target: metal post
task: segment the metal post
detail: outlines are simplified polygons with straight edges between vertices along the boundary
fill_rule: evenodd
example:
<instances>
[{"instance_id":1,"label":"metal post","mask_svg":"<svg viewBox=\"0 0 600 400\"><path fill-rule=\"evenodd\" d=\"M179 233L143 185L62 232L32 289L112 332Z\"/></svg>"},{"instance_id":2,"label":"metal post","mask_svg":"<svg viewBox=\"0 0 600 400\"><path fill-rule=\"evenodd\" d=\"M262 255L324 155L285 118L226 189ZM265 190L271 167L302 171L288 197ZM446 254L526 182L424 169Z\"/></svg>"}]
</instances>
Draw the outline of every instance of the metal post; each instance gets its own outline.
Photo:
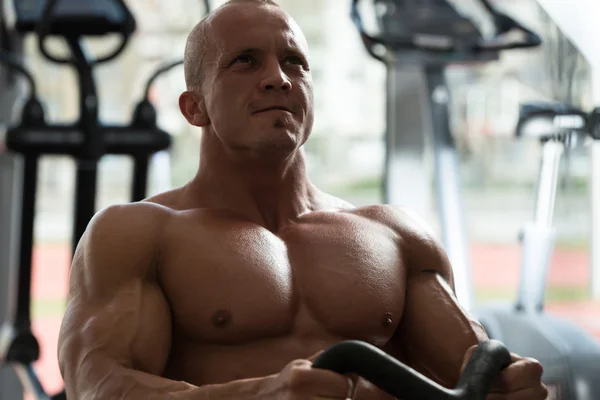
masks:
<instances>
[{"instance_id":1,"label":"metal post","mask_svg":"<svg viewBox=\"0 0 600 400\"><path fill-rule=\"evenodd\" d=\"M518 292L517 309L532 312L538 312L543 310L546 280L549 262L554 246L555 232L552 227L561 156L564 150L564 142L547 140L543 144L540 172L533 223L528 224L523 230L522 259L520 284Z\"/></svg>"},{"instance_id":2,"label":"metal post","mask_svg":"<svg viewBox=\"0 0 600 400\"><path fill-rule=\"evenodd\" d=\"M8 153L0 152L0 322L8 327L15 323L16 314L16 299L18 260L20 235L19 230L21 207L23 163L20 156ZM0 400L23 399L23 390L13 369L0 364ZM1 347L10 343L1 343L4 338L0 337L0 353L2 351ZM1 330L0 336L7 331ZM5 339L10 340L10 335Z\"/></svg>"},{"instance_id":3,"label":"metal post","mask_svg":"<svg viewBox=\"0 0 600 400\"><path fill-rule=\"evenodd\" d=\"M385 180L385 201L390 204L405 206L412 210L427 222L431 221L433 184L431 162L432 154L435 161L435 194L438 210L438 221L442 236L443 244L453 267L456 297L463 307L470 310L473 302L472 283L468 245L462 209L458 161L449 126L448 107L449 97L445 82L443 65L431 67L419 63L400 64L388 67L387 142L387 158ZM432 147L433 151L427 151Z\"/></svg>"},{"instance_id":4,"label":"metal post","mask_svg":"<svg viewBox=\"0 0 600 400\"><path fill-rule=\"evenodd\" d=\"M142 201L146 196L147 192L148 184L149 167L150 165L148 157L144 155L142 156L139 155L134 157L134 169L132 187L131 202L137 202Z\"/></svg>"},{"instance_id":5,"label":"metal post","mask_svg":"<svg viewBox=\"0 0 600 400\"><path fill-rule=\"evenodd\" d=\"M424 72L420 65L389 65L388 69L387 92L387 145L386 164L384 182L384 201L389 204L407 207L425 220L430 221L432 194L431 174L426 152L431 130L431 123L427 95L424 89L427 85Z\"/></svg>"},{"instance_id":6,"label":"metal post","mask_svg":"<svg viewBox=\"0 0 600 400\"><path fill-rule=\"evenodd\" d=\"M595 301L600 301L600 140L594 140L591 147L591 206L592 219L591 228L592 233L590 246L591 250L591 290L592 296Z\"/></svg>"},{"instance_id":7,"label":"metal post","mask_svg":"<svg viewBox=\"0 0 600 400\"><path fill-rule=\"evenodd\" d=\"M463 307L469 310L473 305L473 289L468 237L465 222L461 192L460 166L457 152L450 128L449 106L450 102L450 95L445 78L444 65L433 65L427 67L427 82L430 116L433 126L433 143L435 166L435 179L437 206L441 227L444 246L453 269L456 296Z\"/></svg>"},{"instance_id":8,"label":"metal post","mask_svg":"<svg viewBox=\"0 0 600 400\"><path fill-rule=\"evenodd\" d=\"M79 126L84 132L85 143L83 151L77 156L76 169L76 195L74 207L74 220L72 242L72 254L76 249L78 244L95 212L96 202L98 170L98 162L104 151L98 116L98 99L96 86L93 75L93 70L79 36L65 38L76 61L74 65L77 73L79 88L80 115Z\"/></svg>"}]
</instances>

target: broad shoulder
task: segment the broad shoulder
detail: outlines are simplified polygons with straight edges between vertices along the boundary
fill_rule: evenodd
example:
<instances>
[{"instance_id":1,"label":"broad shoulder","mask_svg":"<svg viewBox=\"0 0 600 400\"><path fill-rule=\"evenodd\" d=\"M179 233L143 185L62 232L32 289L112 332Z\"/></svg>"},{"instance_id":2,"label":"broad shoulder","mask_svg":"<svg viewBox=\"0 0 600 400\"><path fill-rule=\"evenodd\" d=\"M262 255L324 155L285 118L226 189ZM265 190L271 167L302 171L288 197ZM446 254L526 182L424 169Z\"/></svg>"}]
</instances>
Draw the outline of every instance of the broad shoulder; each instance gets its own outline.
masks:
<instances>
[{"instance_id":1,"label":"broad shoulder","mask_svg":"<svg viewBox=\"0 0 600 400\"><path fill-rule=\"evenodd\" d=\"M150 257L153 249L157 248L162 230L172 210L158 204L145 202L137 202L125 204L112 205L96 213L90 222L78 246L76 254L76 260L83 256L87 260L103 260L107 262L114 261L119 258L145 258Z\"/></svg>"},{"instance_id":2,"label":"broad shoulder","mask_svg":"<svg viewBox=\"0 0 600 400\"><path fill-rule=\"evenodd\" d=\"M180 205L184 188L177 188L153 196L138 202L111 205L98 212L92 219L86 231L87 235L102 236L108 235L115 236L129 236L137 238L153 235L161 231L169 217L183 210Z\"/></svg>"},{"instance_id":3,"label":"broad shoulder","mask_svg":"<svg viewBox=\"0 0 600 400\"><path fill-rule=\"evenodd\" d=\"M73 260L71 272L70 287L71 298L85 299L86 303L101 302L120 285L133 279L144 279L155 281L160 237L167 212L163 207L150 203L130 203L132 204L112 205L98 212L91 220L77 247Z\"/></svg>"},{"instance_id":4,"label":"broad shoulder","mask_svg":"<svg viewBox=\"0 0 600 400\"><path fill-rule=\"evenodd\" d=\"M435 240L434 235L432 230L420 216L408 208L383 204L381 205L373 205L354 209L349 212L355 214L382 224L391 229L404 240L413 241L411 240L424 241Z\"/></svg>"},{"instance_id":5,"label":"broad shoulder","mask_svg":"<svg viewBox=\"0 0 600 400\"><path fill-rule=\"evenodd\" d=\"M150 202L138 202L134 203L116 204L105 208L94 215L88 226L86 233L93 233L103 236L107 234L118 235L128 235L134 233L144 234L144 232L151 233L160 227L164 222L171 210L159 204Z\"/></svg>"},{"instance_id":6,"label":"broad shoulder","mask_svg":"<svg viewBox=\"0 0 600 400\"><path fill-rule=\"evenodd\" d=\"M413 272L428 270L438 272L453 286L452 268L442 245L435 235L431 227L415 212L407 208L389 205L374 205L356 209L351 212L379 223L387 227L396 235L400 247L407 264Z\"/></svg>"}]
</instances>

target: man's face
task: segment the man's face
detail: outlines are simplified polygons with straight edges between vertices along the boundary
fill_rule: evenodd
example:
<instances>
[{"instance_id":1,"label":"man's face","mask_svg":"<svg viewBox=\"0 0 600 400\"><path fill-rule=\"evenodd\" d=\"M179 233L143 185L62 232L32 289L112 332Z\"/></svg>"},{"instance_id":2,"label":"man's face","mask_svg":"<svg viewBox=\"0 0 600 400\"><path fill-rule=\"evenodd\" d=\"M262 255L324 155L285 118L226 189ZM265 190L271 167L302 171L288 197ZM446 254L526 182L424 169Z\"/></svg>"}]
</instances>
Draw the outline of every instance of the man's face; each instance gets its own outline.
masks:
<instances>
[{"instance_id":1,"label":"man's face","mask_svg":"<svg viewBox=\"0 0 600 400\"><path fill-rule=\"evenodd\" d=\"M210 125L223 144L231 150L264 156L268 152L273 155L285 156L300 147L308 138L314 121L312 84L308 62L308 51L306 41L300 29L283 10L276 7L242 3L227 7L213 18L209 46L205 61L205 77L201 91Z\"/></svg>"}]
</instances>

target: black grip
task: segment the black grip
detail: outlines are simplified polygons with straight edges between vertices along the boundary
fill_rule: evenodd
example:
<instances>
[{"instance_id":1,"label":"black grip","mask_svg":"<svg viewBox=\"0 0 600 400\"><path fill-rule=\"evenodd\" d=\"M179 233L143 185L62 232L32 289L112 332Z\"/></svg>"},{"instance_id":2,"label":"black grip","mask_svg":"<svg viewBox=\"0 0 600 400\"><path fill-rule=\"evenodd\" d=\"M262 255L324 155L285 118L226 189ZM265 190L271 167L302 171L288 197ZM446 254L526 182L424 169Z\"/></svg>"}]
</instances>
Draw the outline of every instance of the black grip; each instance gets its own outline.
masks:
<instances>
[{"instance_id":1,"label":"black grip","mask_svg":"<svg viewBox=\"0 0 600 400\"><path fill-rule=\"evenodd\" d=\"M489 340L479 344L473 353L469 361L465 367L457 385L457 391L462 392L460 399L485 399L490 389L491 384L494 379L500 372L511 364L512 360L510 353L506 347L500 342L496 340Z\"/></svg>"},{"instance_id":2,"label":"black grip","mask_svg":"<svg viewBox=\"0 0 600 400\"><path fill-rule=\"evenodd\" d=\"M588 127L587 129L593 139L598 140L600 140L600 107L593 109L588 119Z\"/></svg>"},{"instance_id":3,"label":"black grip","mask_svg":"<svg viewBox=\"0 0 600 400\"><path fill-rule=\"evenodd\" d=\"M376 347L362 341L344 341L329 348L318 357L313 364L313 368L327 369L342 374L357 374L391 395L404 400L416 400L420 399L437 400L484 400L494 377L504 368L510 364L510 352L498 341L489 341L481 343L474 352L461 377L456 389L447 389L390 356Z\"/></svg>"}]
</instances>

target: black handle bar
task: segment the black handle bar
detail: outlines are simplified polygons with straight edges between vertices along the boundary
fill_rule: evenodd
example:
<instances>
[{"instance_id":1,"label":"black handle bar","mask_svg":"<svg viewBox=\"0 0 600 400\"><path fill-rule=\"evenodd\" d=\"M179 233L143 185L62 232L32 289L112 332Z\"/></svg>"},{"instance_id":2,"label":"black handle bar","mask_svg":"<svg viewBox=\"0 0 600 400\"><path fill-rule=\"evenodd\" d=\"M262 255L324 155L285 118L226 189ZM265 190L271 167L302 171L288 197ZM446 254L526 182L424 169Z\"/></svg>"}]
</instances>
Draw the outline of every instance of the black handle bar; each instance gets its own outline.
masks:
<instances>
[{"instance_id":1,"label":"black handle bar","mask_svg":"<svg viewBox=\"0 0 600 400\"><path fill-rule=\"evenodd\" d=\"M20 126L9 130L6 135L7 146L12 150L22 154L34 154L46 155L50 154L63 155L69 155L77 158L82 155L85 141L85 133L77 125ZM122 126L107 125L99 127L99 133L105 154L122 155L150 155L169 148L171 144L171 136L166 132L156 127L149 127L132 125Z\"/></svg>"},{"instance_id":2,"label":"black handle bar","mask_svg":"<svg viewBox=\"0 0 600 400\"><path fill-rule=\"evenodd\" d=\"M46 46L48 36L53 33L53 29L60 28L60 24L53 24L53 13L59 0L49 0L43 10L41 19L36 28L36 32L38 36L38 47L41 53L48 59L59 64L76 64L77 60L74 58L61 58L51 55ZM89 61L89 65L93 66L113 60L124 51L130 39L136 28L135 20L122 0L114 0L119 4L126 15L126 23L118 31L121 38L120 44L109 54ZM60 31L59 29L60 34L66 37L73 37L78 40L81 35L79 32ZM94 34L100 34L104 33L101 28Z\"/></svg>"},{"instance_id":3,"label":"black handle bar","mask_svg":"<svg viewBox=\"0 0 600 400\"><path fill-rule=\"evenodd\" d=\"M590 115L588 121L588 125L587 129L593 139L598 140L600 140L600 107L598 107L593 110Z\"/></svg>"},{"instance_id":4,"label":"black handle bar","mask_svg":"<svg viewBox=\"0 0 600 400\"><path fill-rule=\"evenodd\" d=\"M492 381L499 372L511 363L511 357L509 352L501 342L493 340L489 340L479 344L465 368L455 389L447 389L403 364L378 348L367 343L359 341L344 341L329 348L318 357L313 364L313 368L327 369L342 374L357 374L391 395L404 400L426 399L431 400L484 400L489 391Z\"/></svg>"},{"instance_id":5,"label":"black handle bar","mask_svg":"<svg viewBox=\"0 0 600 400\"><path fill-rule=\"evenodd\" d=\"M381 45L393 50L420 50L434 53L463 52L481 53L490 51L494 52L512 49L538 47L542 42L541 37L512 18L494 9L488 0L479 0L491 15L496 29L496 37L487 39L482 38L472 43L460 42L457 38L446 37L435 40L422 40L417 35L391 38L370 35L366 33L358 7L359 0L352 0L350 15L361 36L363 42L372 56L383 61L373 50L375 45ZM518 30L525 34L524 40L520 41L505 42L500 40L500 36L514 29Z\"/></svg>"}]
</instances>

